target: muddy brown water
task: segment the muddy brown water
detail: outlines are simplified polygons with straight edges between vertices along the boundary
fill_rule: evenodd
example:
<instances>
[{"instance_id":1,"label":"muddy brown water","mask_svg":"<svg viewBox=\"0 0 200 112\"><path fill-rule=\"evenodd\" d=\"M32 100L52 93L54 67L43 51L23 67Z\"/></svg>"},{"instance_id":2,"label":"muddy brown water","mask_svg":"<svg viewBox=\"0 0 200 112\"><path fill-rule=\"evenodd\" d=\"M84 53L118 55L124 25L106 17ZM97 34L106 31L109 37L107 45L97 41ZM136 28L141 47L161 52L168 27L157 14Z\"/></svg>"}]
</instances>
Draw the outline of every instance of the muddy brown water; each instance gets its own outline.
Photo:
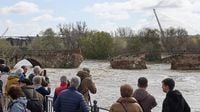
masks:
<instances>
[{"instance_id":1,"label":"muddy brown water","mask_svg":"<svg viewBox=\"0 0 200 112\"><path fill-rule=\"evenodd\" d=\"M187 101L191 107L192 111L193 112L200 112L200 71L196 71L188 70L190 71L171 70L169 64L149 64L147 65L148 69L142 70L122 70L112 69L108 61L87 60L82 63L79 68L73 69L53 69L47 68L47 72L50 79L51 84L50 85L52 88L52 94L50 95L53 95L54 88L59 85L59 77L62 75L66 75L69 79L76 74L78 70L80 70L84 67L88 67L90 70L97 87L97 92L95 95L91 95L91 99L93 100L97 100L98 102L98 106L103 107L109 109L112 104L113 103L117 100L120 95L119 89L121 85L127 83L132 85L135 90L137 87L137 79L142 76L147 77L149 82L149 86L147 90L155 97L158 104L152 111L153 112L161 112L163 99L165 98L165 93L162 92L161 83L161 81L165 78L170 77L174 79L176 83L176 85L175 89L176 89L180 90Z\"/></svg>"}]
</instances>

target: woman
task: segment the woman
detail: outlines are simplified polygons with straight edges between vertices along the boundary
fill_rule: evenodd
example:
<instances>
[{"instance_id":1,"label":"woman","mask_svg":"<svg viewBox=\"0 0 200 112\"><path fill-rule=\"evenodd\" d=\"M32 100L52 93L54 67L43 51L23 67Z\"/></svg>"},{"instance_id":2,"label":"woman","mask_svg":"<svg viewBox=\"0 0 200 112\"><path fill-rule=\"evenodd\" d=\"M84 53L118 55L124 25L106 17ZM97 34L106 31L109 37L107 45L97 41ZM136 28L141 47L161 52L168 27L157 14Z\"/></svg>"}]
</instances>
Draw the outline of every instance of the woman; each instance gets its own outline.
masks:
<instances>
[{"instance_id":1,"label":"woman","mask_svg":"<svg viewBox=\"0 0 200 112\"><path fill-rule=\"evenodd\" d=\"M117 101L117 102L112 105L110 109L110 112L143 112L141 107L140 106L137 102L135 98L132 97L133 92L133 88L128 84L125 84L121 86L120 89L121 96Z\"/></svg>"},{"instance_id":2,"label":"woman","mask_svg":"<svg viewBox=\"0 0 200 112\"><path fill-rule=\"evenodd\" d=\"M13 99L9 102L8 107L8 112L27 112L26 108L27 102L27 100L21 88L22 87L16 86L11 86L9 90L8 91L8 95Z\"/></svg>"}]
</instances>

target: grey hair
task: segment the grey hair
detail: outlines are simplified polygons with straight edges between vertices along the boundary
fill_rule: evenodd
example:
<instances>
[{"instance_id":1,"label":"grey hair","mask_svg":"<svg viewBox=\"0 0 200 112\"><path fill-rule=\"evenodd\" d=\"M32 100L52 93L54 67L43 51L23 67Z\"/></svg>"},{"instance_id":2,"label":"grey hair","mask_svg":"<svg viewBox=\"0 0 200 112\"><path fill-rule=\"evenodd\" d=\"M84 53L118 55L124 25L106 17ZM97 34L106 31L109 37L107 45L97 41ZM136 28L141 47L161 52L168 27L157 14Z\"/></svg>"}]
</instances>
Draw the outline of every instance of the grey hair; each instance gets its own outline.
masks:
<instances>
[{"instance_id":1,"label":"grey hair","mask_svg":"<svg viewBox=\"0 0 200 112\"><path fill-rule=\"evenodd\" d=\"M15 74L18 76L19 76L25 71L21 68L20 68L16 70Z\"/></svg>"},{"instance_id":2,"label":"grey hair","mask_svg":"<svg viewBox=\"0 0 200 112\"><path fill-rule=\"evenodd\" d=\"M41 71L41 70L40 66L36 66L33 68L33 72L37 75L39 75Z\"/></svg>"},{"instance_id":3,"label":"grey hair","mask_svg":"<svg viewBox=\"0 0 200 112\"><path fill-rule=\"evenodd\" d=\"M80 84L80 78L76 76L75 76L73 77L72 78L70 83L70 87L75 87L77 90Z\"/></svg>"},{"instance_id":4,"label":"grey hair","mask_svg":"<svg viewBox=\"0 0 200 112\"><path fill-rule=\"evenodd\" d=\"M32 81L34 85L39 84L43 83L42 82L42 77L40 76L36 76L34 77L33 77Z\"/></svg>"},{"instance_id":5,"label":"grey hair","mask_svg":"<svg viewBox=\"0 0 200 112\"><path fill-rule=\"evenodd\" d=\"M66 82L67 82L67 77L63 75L63 76L60 77L60 81L61 83Z\"/></svg>"}]
</instances>

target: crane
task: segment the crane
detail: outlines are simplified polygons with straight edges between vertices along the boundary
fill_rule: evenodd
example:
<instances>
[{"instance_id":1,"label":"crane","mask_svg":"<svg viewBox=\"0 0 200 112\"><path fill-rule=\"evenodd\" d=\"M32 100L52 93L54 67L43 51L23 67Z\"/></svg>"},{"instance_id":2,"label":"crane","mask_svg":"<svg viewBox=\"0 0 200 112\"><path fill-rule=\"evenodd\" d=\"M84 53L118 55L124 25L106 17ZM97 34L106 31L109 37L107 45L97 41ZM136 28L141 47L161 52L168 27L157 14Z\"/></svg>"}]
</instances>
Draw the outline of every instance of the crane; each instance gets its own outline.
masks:
<instances>
[{"instance_id":1,"label":"crane","mask_svg":"<svg viewBox=\"0 0 200 112\"><path fill-rule=\"evenodd\" d=\"M159 20L155 9L153 9L153 11L154 13L159 26L159 28L161 32L161 36L164 38L165 37L164 32L162 28Z\"/></svg>"},{"instance_id":2,"label":"crane","mask_svg":"<svg viewBox=\"0 0 200 112\"><path fill-rule=\"evenodd\" d=\"M7 27L5 31L4 31L0 37L1 38L6 34L9 28Z\"/></svg>"}]
</instances>

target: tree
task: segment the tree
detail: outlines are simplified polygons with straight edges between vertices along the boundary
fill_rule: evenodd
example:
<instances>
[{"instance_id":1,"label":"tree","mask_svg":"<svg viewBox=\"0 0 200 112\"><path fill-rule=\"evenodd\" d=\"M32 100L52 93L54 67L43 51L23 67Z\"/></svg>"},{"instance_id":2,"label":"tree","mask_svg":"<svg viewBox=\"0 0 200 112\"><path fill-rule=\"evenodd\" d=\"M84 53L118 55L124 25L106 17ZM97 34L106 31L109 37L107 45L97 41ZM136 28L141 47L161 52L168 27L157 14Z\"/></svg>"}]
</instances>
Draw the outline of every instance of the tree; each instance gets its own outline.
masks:
<instances>
[{"instance_id":1,"label":"tree","mask_svg":"<svg viewBox=\"0 0 200 112\"><path fill-rule=\"evenodd\" d=\"M56 36L56 33L50 28L47 29L43 32L41 32L41 36L35 37L35 38L32 42L29 48L31 49L40 50L54 50L63 49L64 47L62 41L62 39Z\"/></svg>"},{"instance_id":2,"label":"tree","mask_svg":"<svg viewBox=\"0 0 200 112\"><path fill-rule=\"evenodd\" d=\"M79 39L84 36L87 31L87 26L85 22L76 22L75 26L73 23L72 23L61 25L61 24L58 26L60 31L59 32L59 33L62 37L64 39L64 43L65 47L69 49L69 50L74 49L76 49L80 47Z\"/></svg>"},{"instance_id":3,"label":"tree","mask_svg":"<svg viewBox=\"0 0 200 112\"><path fill-rule=\"evenodd\" d=\"M129 38L133 37L134 36L134 32L131 28L127 27L119 27L121 28L117 28L117 30L115 32L115 37Z\"/></svg>"},{"instance_id":4,"label":"tree","mask_svg":"<svg viewBox=\"0 0 200 112\"><path fill-rule=\"evenodd\" d=\"M113 40L113 44L112 51L111 55L113 56L118 55L125 53L129 52L128 51L127 47L128 43L126 38L114 37Z\"/></svg>"},{"instance_id":5,"label":"tree","mask_svg":"<svg viewBox=\"0 0 200 112\"><path fill-rule=\"evenodd\" d=\"M81 44L81 48L85 57L92 59L103 59L108 58L110 52L111 52L113 44L113 41L110 34L105 32L100 32L92 31L88 33L82 38L81 38L80 42Z\"/></svg>"},{"instance_id":6,"label":"tree","mask_svg":"<svg viewBox=\"0 0 200 112\"><path fill-rule=\"evenodd\" d=\"M132 37L128 43L128 46L129 52L134 54L135 53L139 53L145 51L144 48L144 46L140 38L141 37L136 36L134 37Z\"/></svg>"},{"instance_id":7,"label":"tree","mask_svg":"<svg viewBox=\"0 0 200 112\"><path fill-rule=\"evenodd\" d=\"M187 46L189 41L188 34L186 30L182 28L175 28L171 27L165 30L165 38L162 38L162 42L165 49L166 50L170 52L180 52L185 51L187 50Z\"/></svg>"},{"instance_id":8,"label":"tree","mask_svg":"<svg viewBox=\"0 0 200 112\"><path fill-rule=\"evenodd\" d=\"M0 39L0 55L3 56L3 57L8 55L9 53L11 55L13 51L14 47L12 47L10 43L7 41L5 40L7 39Z\"/></svg>"},{"instance_id":9,"label":"tree","mask_svg":"<svg viewBox=\"0 0 200 112\"><path fill-rule=\"evenodd\" d=\"M159 31L156 29L145 28L141 30L138 34L138 36L143 44L144 44L144 50L147 52L160 52L161 50L160 38Z\"/></svg>"}]
</instances>

